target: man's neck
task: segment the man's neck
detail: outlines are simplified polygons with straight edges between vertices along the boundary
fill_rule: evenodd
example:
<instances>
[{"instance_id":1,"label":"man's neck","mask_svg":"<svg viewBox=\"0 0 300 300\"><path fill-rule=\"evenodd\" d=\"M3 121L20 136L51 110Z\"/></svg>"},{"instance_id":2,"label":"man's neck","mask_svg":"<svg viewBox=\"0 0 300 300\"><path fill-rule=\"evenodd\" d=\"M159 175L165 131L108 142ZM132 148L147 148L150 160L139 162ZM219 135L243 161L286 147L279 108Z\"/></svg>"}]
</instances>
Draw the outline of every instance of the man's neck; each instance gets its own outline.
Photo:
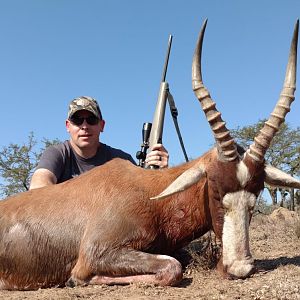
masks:
<instances>
[{"instance_id":1,"label":"man's neck","mask_svg":"<svg viewBox=\"0 0 300 300\"><path fill-rule=\"evenodd\" d=\"M70 141L69 141L72 148L76 153L78 155L81 157L86 159L91 158L95 156L97 152L99 147L100 147L100 142L97 142L99 143L95 145L90 147L81 148L79 147L70 139Z\"/></svg>"}]
</instances>

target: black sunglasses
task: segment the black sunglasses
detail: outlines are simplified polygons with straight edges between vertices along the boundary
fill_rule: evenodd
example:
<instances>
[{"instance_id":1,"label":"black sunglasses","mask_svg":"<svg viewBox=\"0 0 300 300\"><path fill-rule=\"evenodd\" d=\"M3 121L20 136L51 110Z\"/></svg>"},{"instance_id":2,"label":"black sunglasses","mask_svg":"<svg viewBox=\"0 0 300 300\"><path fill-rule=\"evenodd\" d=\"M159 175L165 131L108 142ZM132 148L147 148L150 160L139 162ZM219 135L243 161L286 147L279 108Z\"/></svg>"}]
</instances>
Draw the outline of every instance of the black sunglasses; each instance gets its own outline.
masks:
<instances>
[{"instance_id":1,"label":"black sunglasses","mask_svg":"<svg viewBox=\"0 0 300 300\"><path fill-rule=\"evenodd\" d=\"M69 119L71 123L77 126L79 126L83 124L84 120L90 125L94 125L98 124L99 120L100 119L95 116L91 115L91 116L85 118L85 117L74 116Z\"/></svg>"}]
</instances>

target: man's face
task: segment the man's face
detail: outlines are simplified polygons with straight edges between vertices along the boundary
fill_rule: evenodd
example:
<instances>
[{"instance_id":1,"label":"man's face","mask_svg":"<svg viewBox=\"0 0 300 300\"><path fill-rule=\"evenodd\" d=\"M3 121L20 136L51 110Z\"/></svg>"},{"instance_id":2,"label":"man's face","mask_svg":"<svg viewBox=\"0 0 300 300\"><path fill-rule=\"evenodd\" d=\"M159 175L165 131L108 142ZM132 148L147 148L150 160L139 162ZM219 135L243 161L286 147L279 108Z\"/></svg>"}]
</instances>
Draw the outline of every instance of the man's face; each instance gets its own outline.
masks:
<instances>
[{"instance_id":1,"label":"man's face","mask_svg":"<svg viewBox=\"0 0 300 300\"><path fill-rule=\"evenodd\" d=\"M85 110L82 110L77 112L72 116L71 120L67 119L66 122L66 126L67 130L70 134L71 139L74 144L81 149L94 147L98 147L99 139L100 132L102 132L104 128L104 124L105 124L104 120L94 119L94 115L90 112ZM90 121L85 119L81 125L78 124L82 118L90 118ZM71 121L74 117L74 122Z\"/></svg>"}]
</instances>

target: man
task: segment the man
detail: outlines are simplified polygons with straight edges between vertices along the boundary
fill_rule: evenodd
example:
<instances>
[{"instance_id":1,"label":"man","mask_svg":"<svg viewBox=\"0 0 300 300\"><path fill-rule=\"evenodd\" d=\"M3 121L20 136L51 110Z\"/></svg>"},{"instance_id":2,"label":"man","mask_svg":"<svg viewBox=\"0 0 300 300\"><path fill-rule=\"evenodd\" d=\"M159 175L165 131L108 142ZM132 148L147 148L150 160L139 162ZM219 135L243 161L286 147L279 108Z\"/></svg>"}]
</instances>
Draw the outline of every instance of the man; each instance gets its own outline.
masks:
<instances>
[{"instance_id":1,"label":"man","mask_svg":"<svg viewBox=\"0 0 300 300\"><path fill-rule=\"evenodd\" d=\"M119 149L113 148L99 141L100 133L104 131L105 122L102 117L101 111L96 100L90 97L84 96L71 100L69 107L68 116L66 123L66 128L70 135L70 139L60 144L48 147L42 155L41 159L31 179L30 189L37 188L53 184L60 183L79 175L97 166L101 165L114 158L119 157L130 161L135 164L134 159L128 154ZM147 156L146 161L146 165L156 165L163 168L168 166L168 153L164 147L160 144L156 144Z\"/></svg>"}]
</instances>

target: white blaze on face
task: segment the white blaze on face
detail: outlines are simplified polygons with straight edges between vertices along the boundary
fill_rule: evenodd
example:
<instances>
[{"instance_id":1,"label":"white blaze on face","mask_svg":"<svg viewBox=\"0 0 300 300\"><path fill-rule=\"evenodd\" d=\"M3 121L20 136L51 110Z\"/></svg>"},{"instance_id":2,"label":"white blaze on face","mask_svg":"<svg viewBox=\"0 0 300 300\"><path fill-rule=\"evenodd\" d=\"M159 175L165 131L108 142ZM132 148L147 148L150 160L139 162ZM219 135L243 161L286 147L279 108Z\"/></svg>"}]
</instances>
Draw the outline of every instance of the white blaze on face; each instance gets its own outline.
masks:
<instances>
[{"instance_id":1,"label":"white blaze on face","mask_svg":"<svg viewBox=\"0 0 300 300\"><path fill-rule=\"evenodd\" d=\"M248 168L242 160L237 166L237 178L241 186L244 187L246 185L250 178L250 174L248 170Z\"/></svg>"},{"instance_id":2,"label":"white blaze on face","mask_svg":"<svg viewBox=\"0 0 300 300\"><path fill-rule=\"evenodd\" d=\"M223 206L225 209L223 231L222 241L223 243L223 265L227 271L229 273L237 277L242 278L248 276L253 268L253 259L252 259L249 247L249 229L250 213L253 209L256 201L256 196L253 194L243 190L226 194L223 199ZM240 163L237 173L237 176L242 186L245 186L250 177L247 168L244 163Z\"/></svg>"}]
</instances>

